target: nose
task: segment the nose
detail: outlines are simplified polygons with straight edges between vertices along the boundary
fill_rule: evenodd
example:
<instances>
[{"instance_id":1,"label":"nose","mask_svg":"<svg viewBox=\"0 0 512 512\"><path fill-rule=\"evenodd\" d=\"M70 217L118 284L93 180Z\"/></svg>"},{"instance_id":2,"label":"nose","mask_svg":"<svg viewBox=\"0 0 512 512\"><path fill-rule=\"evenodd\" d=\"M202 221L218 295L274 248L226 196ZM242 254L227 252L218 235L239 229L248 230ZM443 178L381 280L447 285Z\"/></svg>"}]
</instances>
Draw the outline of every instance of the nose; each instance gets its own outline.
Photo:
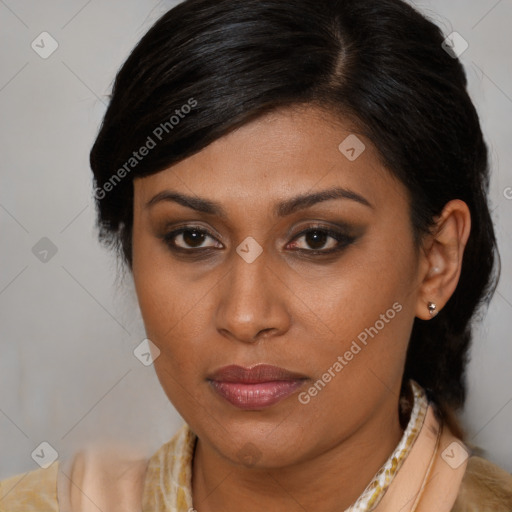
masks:
<instances>
[{"instance_id":1,"label":"nose","mask_svg":"<svg viewBox=\"0 0 512 512\"><path fill-rule=\"evenodd\" d=\"M264 250L259 257L250 263L246 261L235 252L232 258L232 264L227 276L219 284L219 299L216 314L217 330L224 336L246 343L254 343L262 339L282 335L290 328L290 316L286 304L286 297L291 294L278 274L277 269L272 268L270 260Z\"/></svg>"}]
</instances>

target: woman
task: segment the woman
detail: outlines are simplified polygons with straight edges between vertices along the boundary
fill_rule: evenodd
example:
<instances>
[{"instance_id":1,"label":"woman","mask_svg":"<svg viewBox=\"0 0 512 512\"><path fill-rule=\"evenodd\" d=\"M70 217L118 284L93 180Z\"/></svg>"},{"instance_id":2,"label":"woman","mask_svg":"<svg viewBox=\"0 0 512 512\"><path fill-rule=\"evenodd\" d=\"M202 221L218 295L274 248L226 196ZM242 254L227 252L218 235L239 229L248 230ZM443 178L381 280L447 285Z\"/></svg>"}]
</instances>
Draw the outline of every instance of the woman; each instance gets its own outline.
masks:
<instances>
[{"instance_id":1,"label":"woman","mask_svg":"<svg viewBox=\"0 0 512 512\"><path fill-rule=\"evenodd\" d=\"M131 461L119 454L81 454L71 460L2 484L1 510L269 511L511 511L512 476L474 453L454 415L465 401L464 371L471 337L471 321L479 305L489 299L496 283L494 233L487 203L488 161L477 114L467 92L463 66L443 46L444 38L438 28L401 0L216 0L187 0L164 15L138 44L118 74L104 121L91 153L101 240L118 249L133 276L154 366L163 389L185 421L183 428L147 461Z\"/></svg>"}]
</instances>

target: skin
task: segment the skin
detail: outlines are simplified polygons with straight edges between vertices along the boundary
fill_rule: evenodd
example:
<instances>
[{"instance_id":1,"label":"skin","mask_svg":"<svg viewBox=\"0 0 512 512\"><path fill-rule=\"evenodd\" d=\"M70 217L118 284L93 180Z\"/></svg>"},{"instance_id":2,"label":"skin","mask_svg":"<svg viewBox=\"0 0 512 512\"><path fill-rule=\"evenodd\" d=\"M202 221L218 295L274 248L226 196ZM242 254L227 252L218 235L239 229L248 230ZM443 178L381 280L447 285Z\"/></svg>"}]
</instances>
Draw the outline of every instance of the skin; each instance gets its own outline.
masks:
<instances>
[{"instance_id":1,"label":"skin","mask_svg":"<svg viewBox=\"0 0 512 512\"><path fill-rule=\"evenodd\" d=\"M464 247L470 231L470 214L464 202L455 200L447 204L432 235L425 236L421 248L414 245L407 189L383 167L371 142L359 134L367 149L354 161L349 161L337 147L354 129L353 125L312 107L279 110L249 123L167 170L134 181L133 276L147 335L161 351L154 364L159 379L169 399L199 438L194 458L192 483L194 507L200 511L249 511L342 511L354 502L404 434L397 411L406 350L415 316L429 321L428 302L433 301L440 312L457 285ZM273 364L307 376L303 386L292 395L265 410L238 410L214 392L205 378L213 371L228 364L249 366L259 363ZM310 388L345 353L359 334L377 321L397 302L402 308L307 405L299 402L297 394ZM371 206L346 198L325 200L280 218L272 210L279 201L339 186L363 197ZM199 212L170 200L146 204L164 189L218 202L227 216ZM196 242L179 234L167 241L187 250L203 249L203 257L172 251L163 237L182 226L198 227L211 233ZM255 239L263 251L251 264L241 258L235 249L249 236ZM299 234L306 228L334 228L352 239L341 244L328 235L316 242L314 237ZM340 245L343 250L330 255L313 256L306 251L325 250Z\"/></svg>"}]
</instances>

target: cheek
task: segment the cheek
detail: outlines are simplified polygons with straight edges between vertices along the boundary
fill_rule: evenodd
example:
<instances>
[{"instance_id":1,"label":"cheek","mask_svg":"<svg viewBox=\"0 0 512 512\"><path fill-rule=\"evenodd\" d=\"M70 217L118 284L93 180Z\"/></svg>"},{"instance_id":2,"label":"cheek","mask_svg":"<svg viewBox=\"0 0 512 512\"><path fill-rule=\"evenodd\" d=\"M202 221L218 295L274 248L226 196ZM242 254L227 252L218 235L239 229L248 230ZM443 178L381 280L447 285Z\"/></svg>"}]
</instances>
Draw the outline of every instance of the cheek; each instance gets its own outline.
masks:
<instances>
[{"instance_id":1,"label":"cheek","mask_svg":"<svg viewBox=\"0 0 512 512\"><path fill-rule=\"evenodd\" d=\"M339 266L339 271L333 272L330 279L326 277L318 282L316 287L308 286L302 292L312 306L319 321L315 324L329 327L323 343L309 348L305 347L317 373L314 377L321 378L338 361L336 376L322 394L324 399L346 407L353 401L359 399L368 379L374 383L380 381L390 384L400 378L414 317L415 304L417 256L407 226L397 227L385 234L384 230L367 237ZM328 329L317 328L317 333L324 332ZM337 356L343 357L341 363ZM318 413L323 414L320 407Z\"/></svg>"},{"instance_id":2,"label":"cheek","mask_svg":"<svg viewBox=\"0 0 512 512\"><path fill-rule=\"evenodd\" d=\"M198 371L198 363L201 359L201 353L194 341L201 339L197 330L202 328L199 316L185 292L177 293L176 288L176 281L169 279L168 273L163 272L162 269L150 264L150 251L140 258L134 274L138 299L147 337L157 346L160 352L153 365L161 386L170 401L182 414L190 412L190 408L202 403L202 399L197 385Z\"/></svg>"},{"instance_id":3,"label":"cheek","mask_svg":"<svg viewBox=\"0 0 512 512\"><path fill-rule=\"evenodd\" d=\"M417 257L408 225L390 226L387 230L382 227L375 229L342 256L338 264L332 266L313 277L304 278L308 273L306 268L294 270L295 282L290 285L311 309L316 315L316 326L326 325L331 334L331 340L336 334L343 345L353 339L378 322L379 335L385 331L394 336L402 332L401 338L406 337L414 315L410 313L416 303ZM335 349L342 347L338 342Z\"/></svg>"},{"instance_id":4,"label":"cheek","mask_svg":"<svg viewBox=\"0 0 512 512\"><path fill-rule=\"evenodd\" d=\"M162 340L173 332L179 324L179 320L186 315L187 300L182 287L174 280L170 278L169 265L162 256L162 250L157 246L161 242L148 233L138 228L135 222L133 234L133 259L132 272L138 301L148 337L162 350L163 348Z\"/></svg>"},{"instance_id":5,"label":"cheek","mask_svg":"<svg viewBox=\"0 0 512 512\"><path fill-rule=\"evenodd\" d=\"M204 344L200 344L205 337L208 325L211 321L205 298L208 288L208 283L195 284L190 282L189 274L184 273L180 264L173 261L162 242L147 232L140 232L134 225L133 244L133 264L132 268L134 283L147 337L160 349L160 355L155 361L155 370L166 392L180 386L172 376L179 376L181 381L188 376L198 377L198 361L204 358Z\"/></svg>"},{"instance_id":6,"label":"cheek","mask_svg":"<svg viewBox=\"0 0 512 512\"><path fill-rule=\"evenodd\" d=\"M197 349L194 340L199 340L204 332L207 315L202 309L200 290L187 285L175 274L148 265L144 270L142 266L134 278L139 304L147 335L160 349L163 355L167 354L176 358L181 353L187 352L188 356L193 356L192 352ZM184 355L178 359L185 359Z\"/></svg>"}]
</instances>

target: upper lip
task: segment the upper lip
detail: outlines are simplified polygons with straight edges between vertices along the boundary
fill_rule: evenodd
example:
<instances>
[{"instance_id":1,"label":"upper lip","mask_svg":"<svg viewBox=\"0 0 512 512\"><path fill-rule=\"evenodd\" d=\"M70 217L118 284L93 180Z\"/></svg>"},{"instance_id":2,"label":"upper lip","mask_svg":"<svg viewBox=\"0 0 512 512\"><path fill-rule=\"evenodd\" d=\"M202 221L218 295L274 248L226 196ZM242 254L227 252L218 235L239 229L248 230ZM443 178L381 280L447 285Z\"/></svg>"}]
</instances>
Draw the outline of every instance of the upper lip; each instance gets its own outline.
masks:
<instances>
[{"instance_id":1,"label":"upper lip","mask_svg":"<svg viewBox=\"0 0 512 512\"><path fill-rule=\"evenodd\" d=\"M275 366L266 364L258 364L248 368L237 365L229 365L221 368L209 375L208 379L221 382L244 383L248 384L265 382L284 381L303 379L308 378L304 375Z\"/></svg>"}]
</instances>

